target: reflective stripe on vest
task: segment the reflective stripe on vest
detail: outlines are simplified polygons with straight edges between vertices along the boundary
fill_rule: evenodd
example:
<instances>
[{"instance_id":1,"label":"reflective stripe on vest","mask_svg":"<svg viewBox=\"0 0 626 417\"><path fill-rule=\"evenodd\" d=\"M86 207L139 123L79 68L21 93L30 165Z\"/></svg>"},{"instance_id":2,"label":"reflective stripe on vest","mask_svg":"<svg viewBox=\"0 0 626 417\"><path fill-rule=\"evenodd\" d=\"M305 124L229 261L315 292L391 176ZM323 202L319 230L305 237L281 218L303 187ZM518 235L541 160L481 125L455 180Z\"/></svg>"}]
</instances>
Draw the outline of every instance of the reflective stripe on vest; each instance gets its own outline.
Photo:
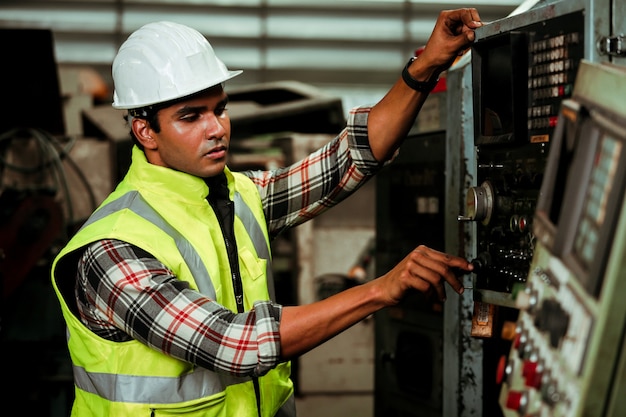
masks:
<instances>
[{"instance_id":1,"label":"reflective stripe on vest","mask_svg":"<svg viewBox=\"0 0 626 417\"><path fill-rule=\"evenodd\" d=\"M119 198L103 206L93 214L81 228L81 229L107 216L124 209L128 209L148 221L152 223L173 239L177 247L189 269L200 291L212 299L216 299L215 289L211 280L208 272L195 248L155 210L148 204L138 191L132 191L125 194Z\"/></svg>"},{"instance_id":2,"label":"reflective stripe on vest","mask_svg":"<svg viewBox=\"0 0 626 417\"><path fill-rule=\"evenodd\" d=\"M235 213L243 223L253 243L258 257L267 260L266 267L267 286L271 301L275 301L275 292L269 248L262 230L261 227L256 220L251 210L247 205L241 196L237 191L235 194Z\"/></svg>"},{"instance_id":3,"label":"reflective stripe on vest","mask_svg":"<svg viewBox=\"0 0 626 417\"><path fill-rule=\"evenodd\" d=\"M137 376L100 373L87 373L83 367L73 366L75 383L78 388L116 402L166 404L188 401L222 392L226 386L252 381L251 377L237 377L218 374L202 368L195 368L192 373L176 377ZM216 296L214 287L208 272L195 248L155 210L145 200L138 191L131 191L103 206L91 216L81 229L118 211L128 209L153 224L167 234L172 237L199 288L202 293L215 300ZM235 212L245 226L259 257L267 260L267 285L270 296L274 300L274 289L271 268L269 248L261 227L256 220L252 212L238 192L235 192ZM124 389L118 389L122 385ZM176 391L171 389L177 387Z\"/></svg>"},{"instance_id":4,"label":"reflective stripe on vest","mask_svg":"<svg viewBox=\"0 0 626 417\"><path fill-rule=\"evenodd\" d=\"M251 377L235 377L217 374L203 368L197 368L191 373L177 377L140 376L97 373L87 373L83 367L73 366L75 385L81 390L95 394L110 401L117 402L152 404L169 404L188 401L210 396L224 391L226 386L251 381ZM176 387L175 391L171 387Z\"/></svg>"},{"instance_id":5,"label":"reflective stripe on vest","mask_svg":"<svg viewBox=\"0 0 626 417\"><path fill-rule=\"evenodd\" d=\"M81 229L117 211L128 209L153 224L174 239L176 245L196 282L200 291L211 298L216 299L215 290L209 275L197 252L188 241L145 201L139 192L131 191L102 207L91 216ZM237 191L235 197L235 208L236 214L245 226L259 257L267 260L266 268L267 284L270 299L275 301L275 291L273 279L273 272L271 266L269 249L262 230L251 210Z\"/></svg>"}]
</instances>

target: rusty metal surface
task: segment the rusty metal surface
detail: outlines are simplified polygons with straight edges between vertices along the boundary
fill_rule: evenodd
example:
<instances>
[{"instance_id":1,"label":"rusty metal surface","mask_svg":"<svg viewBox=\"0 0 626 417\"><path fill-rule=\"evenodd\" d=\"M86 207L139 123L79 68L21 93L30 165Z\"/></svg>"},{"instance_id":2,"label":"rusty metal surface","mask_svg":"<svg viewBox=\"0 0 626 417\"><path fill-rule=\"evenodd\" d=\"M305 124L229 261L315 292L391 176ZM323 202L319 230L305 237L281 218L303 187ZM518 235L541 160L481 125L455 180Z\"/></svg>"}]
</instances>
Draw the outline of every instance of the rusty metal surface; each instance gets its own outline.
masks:
<instances>
[{"instance_id":1,"label":"rusty metal surface","mask_svg":"<svg viewBox=\"0 0 626 417\"><path fill-rule=\"evenodd\" d=\"M473 143L473 117L470 54L466 54L448 73L448 107L446 167L446 251L470 259L474 258L476 250L474 241L471 237L475 232L475 223L457 222L457 216L464 212L464 191L476 181L476 160ZM482 417L482 341L471 337L471 326L473 307L472 291L467 289L462 296L451 295L444 306L444 387L443 416ZM466 275L465 287L472 287L471 276Z\"/></svg>"}]
</instances>

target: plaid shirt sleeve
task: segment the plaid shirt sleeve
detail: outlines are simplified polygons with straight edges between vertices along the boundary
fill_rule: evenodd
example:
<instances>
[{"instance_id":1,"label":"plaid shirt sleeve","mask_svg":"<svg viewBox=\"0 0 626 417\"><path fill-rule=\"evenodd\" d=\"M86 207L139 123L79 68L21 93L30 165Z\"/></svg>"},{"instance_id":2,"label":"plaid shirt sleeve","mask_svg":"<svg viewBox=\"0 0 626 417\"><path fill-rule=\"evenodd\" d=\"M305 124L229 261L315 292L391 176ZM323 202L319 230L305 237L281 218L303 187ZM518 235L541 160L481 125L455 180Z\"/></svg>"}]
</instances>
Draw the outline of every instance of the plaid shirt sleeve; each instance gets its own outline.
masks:
<instances>
[{"instance_id":1,"label":"plaid shirt sleeve","mask_svg":"<svg viewBox=\"0 0 626 417\"><path fill-rule=\"evenodd\" d=\"M244 173L256 184L260 191L270 235L274 237L283 231L312 219L340 202L355 192L390 161L382 163L376 160L370 148L367 130L367 123L370 107L358 107L351 110L346 128L336 137L324 146L303 159L289 166L271 171L248 171Z\"/></svg>"},{"instance_id":2,"label":"plaid shirt sleeve","mask_svg":"<svg viewBox=\"0 0 626 417\"><path fill-rule=\"evenodd\" d=\"M237 315L196 291L191 290L186 282L176 279L173 273L151 255L127 243L114 240L103 240L89 246L80 260L76 292L81 319L86 326L105 339L117 341L136 339L163 353L208 369L237 376L259 376L265 374L278 363L280 353L279 324L281 313L281 306L268 302L256 302L252 311Z\"/></svg>"}]
</instances>

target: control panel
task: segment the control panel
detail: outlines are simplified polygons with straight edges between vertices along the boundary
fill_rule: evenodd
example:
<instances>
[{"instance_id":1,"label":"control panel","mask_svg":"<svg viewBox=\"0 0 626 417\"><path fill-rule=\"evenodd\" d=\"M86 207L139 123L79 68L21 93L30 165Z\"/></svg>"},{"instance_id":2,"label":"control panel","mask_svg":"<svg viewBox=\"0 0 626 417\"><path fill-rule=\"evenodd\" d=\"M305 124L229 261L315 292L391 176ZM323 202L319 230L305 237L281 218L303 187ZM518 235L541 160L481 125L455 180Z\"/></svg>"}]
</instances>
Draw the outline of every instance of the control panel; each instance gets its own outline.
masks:
<instances>
[{"instance_id":1,"label":"control panel","mask_svg":"<svg viewBox=\"0 0 626 417\"><path fill-rule=\"evenodd\" d=\"M561 102L572 94L578 64L584 53L583 12L575 12L481 39L475 43L472 53L472 69L474 89L478 91L474 96L475 135L474 142L477 160L477 183L467 189L465 213L458 218L462 221L473 221L477 223L474 293L482 302L513 307L512 294L516 285L524 285L535 250L535 239L532 224L552 138L557 122Z\"/></svg>"},{"instance_id":2,"label":"control panel","mask_svg":"<svg viewBox=\"0 0 626 417\"><path fill-rule=\"evenodd\" d=\"M626 90L626 68L581 61L573 96L562 103L533 222L535 237L534 252L525 286L512 295L519 313L509 354L501 358L497 372L497 379L501 387L499 402L505 417L574 417L585 416L614 417L626 415L626 382L626 304L623 300L626 289L626 140L626 104L622 101Z\"/></svg>"}]
</instances>

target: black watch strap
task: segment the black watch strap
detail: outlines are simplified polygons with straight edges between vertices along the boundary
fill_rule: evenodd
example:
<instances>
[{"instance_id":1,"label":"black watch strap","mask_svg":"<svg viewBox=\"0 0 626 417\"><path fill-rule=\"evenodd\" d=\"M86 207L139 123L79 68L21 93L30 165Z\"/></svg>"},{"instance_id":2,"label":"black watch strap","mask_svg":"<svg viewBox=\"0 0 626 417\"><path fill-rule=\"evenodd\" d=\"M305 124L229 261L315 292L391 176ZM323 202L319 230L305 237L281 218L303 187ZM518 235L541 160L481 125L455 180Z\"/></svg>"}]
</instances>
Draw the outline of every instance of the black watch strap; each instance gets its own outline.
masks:
<instances>
[{"instance_id":1,"label":"black watch strap","mask_svg":"<svg viewBox=\"0 0 626 417\"><path fill-rule=\"evenodd\" d=\"M427 93L431 92L438 83L439 79L437 78L431 80L423 81L418 81L413 78L409 73L408 69L411 64L417 57L411 57L404 68L402 72L402 78L405 83L412 89L419 92Z\"/></svg>"}]
</instances>

